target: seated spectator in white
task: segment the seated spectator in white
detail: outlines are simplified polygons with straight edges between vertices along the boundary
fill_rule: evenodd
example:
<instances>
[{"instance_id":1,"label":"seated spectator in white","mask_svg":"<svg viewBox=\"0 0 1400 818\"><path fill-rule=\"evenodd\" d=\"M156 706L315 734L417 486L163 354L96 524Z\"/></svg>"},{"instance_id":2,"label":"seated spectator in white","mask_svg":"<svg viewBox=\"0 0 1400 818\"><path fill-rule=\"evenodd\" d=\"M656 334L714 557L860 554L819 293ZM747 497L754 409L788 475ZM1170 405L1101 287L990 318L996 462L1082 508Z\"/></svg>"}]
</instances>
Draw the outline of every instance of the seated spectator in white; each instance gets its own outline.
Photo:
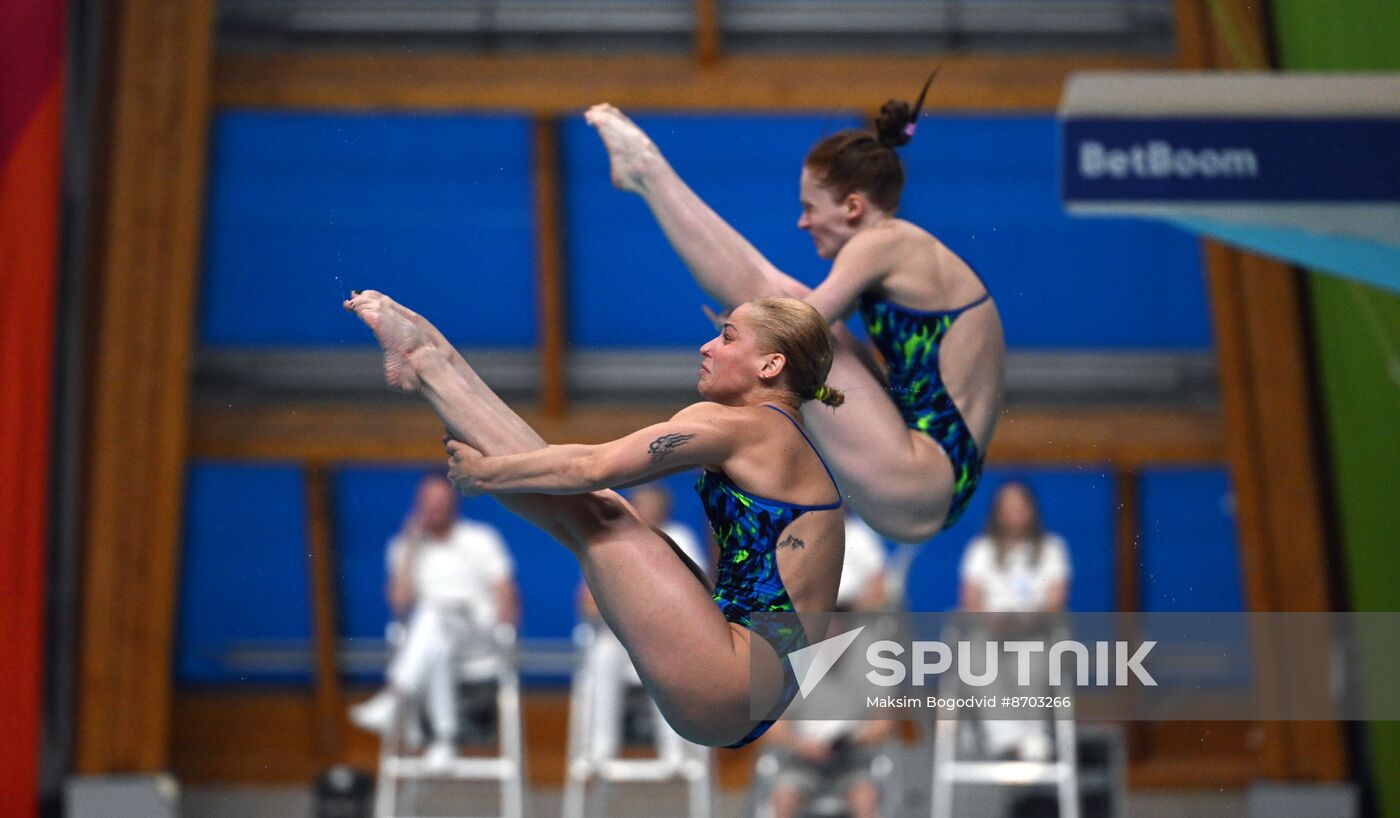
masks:
<instances>
[{"instance_id":1,"label":"seated spectator in white","mask_svg":"<svg viewBox=\"0 0 1400 818\"><path fill-rule=\"evenodd\" d=\"M400 532L390 541L387 552L387 597L397 618L408 617L403 639L387 671L388 684L379 694L350 710L352 722L365 729L383 734L393 728L395 705L424 703L434 739L426 758L436 764L455 757L458 726L456 691L459 664L468 645L484 643L498 623L518 624L519 608L513 565L503 540L494 526L458 518L458 495L446 477L432 475L420 482L414 505Z\"/></svg>"},{"instance_id":2,"label":"seated spectator in white","mask_svg":"<svg viewBox=\"0 0 1400 818\"><path fill-rule=\"evenodd\" d=\"M580 583L578 595L581 618L595 626L595 636L584 662L593 684L592 709L590 716L590 752L593 759L614 758L620 750L627 688L642 685L624 646L603 622L586 584ZM677 546L702 574L711 575L714 562L707 548L691 528L671 518L673 497L662 484L650 484L632 489L626 496L641 518L660 530ZM672 761L678 760L685 741L658 715L655 719L658 755Z\"/></svg>"},{"instance_id":3,"label":"seated spectator in white","mask_svg":"<svg viewBox=\"0 0 1400 818\"><path fill-rule=\"evenodd\" d=\"M894 721L861 720L782 720L773 726L763 741L778 754L779 767L772 795L772 818L795 818L815 797L832 796L842 798L852 818L872 818L880 814L880 793L870 773L879 746L895 737L896 725ZM853 514L846 515L846 542L836 610L869 613L884 611L886 602L884 575L888 551L877 533ZM830 671L826 683L839 683L844 671L863 672L859 664L843 660Z\"/></svg>"},{"instance_id":4,"label":"seated spectator in white","mask_svg":"<svg viewBox=\"0 0 1400 818\"><path fill-rule=\"evenodd\" d=\"M1067 598L1070 570L1067 545L1061 537L1044 530L1036 497L1028 485L1017 480L1004 483L995 493L985 531L967 545L960 567L960 607L968 612L1035 613L1063 611ZM986 750L989 756L1034 761L1047 760L1052 752L1048 723L1041 721L985 720ZM1029 691L1008 689L1001 692L1026 695ZM999 673L998 684L1005 679Z\"/></svg>"},{"instance_id":5,"label":"seated spectator in white","mask_svg":"<svg viewBox=\"0 0 1400 818\"><path fill-rule=\"evenodd\" d=\"M878 612L886 609L886 591L885 574L888 558L886 546L878 534L854 514L847 514L845 521L845 549L836 606L838 610L862 612Z\"/></svg>"}]
</instances>

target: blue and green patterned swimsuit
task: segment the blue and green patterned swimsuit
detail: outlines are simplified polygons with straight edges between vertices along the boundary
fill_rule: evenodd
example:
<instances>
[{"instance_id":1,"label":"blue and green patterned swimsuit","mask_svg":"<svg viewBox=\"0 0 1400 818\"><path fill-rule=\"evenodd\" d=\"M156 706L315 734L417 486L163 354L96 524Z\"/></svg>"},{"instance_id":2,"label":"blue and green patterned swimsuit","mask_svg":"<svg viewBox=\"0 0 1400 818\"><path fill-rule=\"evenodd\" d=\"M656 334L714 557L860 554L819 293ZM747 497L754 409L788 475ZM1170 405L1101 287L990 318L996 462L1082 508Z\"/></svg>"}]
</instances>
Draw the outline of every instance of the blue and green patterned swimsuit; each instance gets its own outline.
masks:
<instances>
[{"instance_id":1,"label":"blue and green patterned swimsuit","mask_svg":"<svg viewBox=\"0 0 1400 818\"><path fill-rule=\"evenodd\" d=\"M860 313L872 341L884 357L889 375L889 390L908 427L929 435L948 455L954 471L954 492L943 527L950 527L960 518L977 487L983 469L983 457L969 428L950 396L940 374L939 353L942 340L958 316L990 299L990 293L955 310L929 312L916 310L885 300L864 296L859 300Z\"/></svg>"},{"instance_id":2,"label":"blue and green patterned swimsuit","mask_svg":"<svg viewBox=\"0 0 1400 818\"><path fill-rule=\"evenodd\" d=\"M831 510L841 507L839 487L836 502L819 505L802 505L764 498L739 487L723 472L704 470L697 482L696 489L720 551L714 600L727 620L744 626L769 642L782 660L784 673L783 694L768 718L762 721L746 736L730 747L740 747L753 741L768 729L797 692L798 683L787 661L788 654L807 645L807 638L801 627L765 627L750 618L753 613L781 612L794 613L795 609L779 574L777 544L782 532L801 515L809 511ZM787 418L811 446L811 441L794 419L780 408L763 405ZM824 468L826 463L812 446Z\"/></svg>"}]
</instances>

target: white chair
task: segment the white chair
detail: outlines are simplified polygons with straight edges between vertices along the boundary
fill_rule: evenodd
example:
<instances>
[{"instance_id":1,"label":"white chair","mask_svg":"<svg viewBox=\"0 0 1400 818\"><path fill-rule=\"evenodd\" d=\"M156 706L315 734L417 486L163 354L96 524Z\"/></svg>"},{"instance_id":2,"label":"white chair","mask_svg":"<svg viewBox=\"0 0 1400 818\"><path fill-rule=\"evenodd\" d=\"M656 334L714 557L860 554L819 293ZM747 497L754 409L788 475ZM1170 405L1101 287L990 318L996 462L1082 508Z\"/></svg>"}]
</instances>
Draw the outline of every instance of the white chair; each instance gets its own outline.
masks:
<instances>
[{"instance_id":1,"label":"white chair","mask_svg":"<svg viewBox=\"0 0 1400 818\"><path fill-rule=\"evenodd\" d=\"M563 818L585 818L590 784L675 783L684 784L687 789L689 818L711 818L713 807L712 757L711 749L681 741L679 752L669 753L661 751L660 737L665 725L660 713L652 706L658 726L658 755L648 758L598 757L594 744L595 699L601 686L623 684L617 675L598 672L598 665L589 658L600 645L600 640L615 638L601 630L603 626L584 623L575 628L574 636L580 658L573 675L571 687Z\"/></svg>"},{"instance_id":2,"label":"white chair","mask_svg":"<svg viewBox=\"0 0 1400 818\"><path fill-rule=\"evenodd\" d=\"M899 545L894 553L888 557L882 572L885 585L887 615L875 626L893 636L898 627L898 621L894 612L907 610L907 579L909 571L922 545ZM881 803L886 814L897 814L905 795L901 777L897 773L903 753L902 740L893 740L882 745L871 760L871 777L881 794ZM782 763L779 753L764 749L756 760L749 801L749 814L754 818L770 818L773 812L771 797ZM845 814L845 802L834 799L818 799L806 808L804 814Z\"/></svg>"},{"instance_id":3,"label":"white chair","mask_svg":"<svg viewBox=\"0 0 1400 818\"><path fill-rule=\"evenodd\" d=\"M880 793L883 814L895 814L903 795L899 779L895 773L897 764L895 755L899 748L898 742L890 741L880 746L871 760L870 771L871 779ZM752 818L771 818L773 814L772 795L783 766L779 753L772 750L763 750L756 760L750 798ZM801 813L805 816L846 815L846 801L840 797L823 794L807 805Z\"/></svg>"},{"instance_id":4,"label":"white chair","mask_svg":"<svg viewBox=\"0 0 1400 818\"><path fill-rule=\"evenodd\" d=\"M494 680L496 687L495 701L498 731L498 753L494 756L457 757L443 764L430 764L423 758L405 753L403 745L404 727L408 720L418 718L416 708L401 707L395 717L395 727L381 744L375 811L376 818L412 818L412 812L403 812L399 801L407 800L411 809L416 809L419 782L455 782L496 781L500 788L501 818L525 818L525 768L515 627L502 623L492 630L489 638L473 649L464 651L459 660L459 679L465 681Z\"/></svg>"},{"instance_id":5,"label":"white chair","mask_svg":"<svg viewBox=\"0 0 1400 818\"><path fill-rule=\"evenodd\" d=\"M962 722L979 720L976 712L939 714L935 725L931 807L931 818L952 818L955 784L969 784L1008 787L1041 787L1051 785L1056 786L1060 818L1078 818L1080 803L1078 791L1077 754L1071 685L1062 677L1062 684L1051 694L1069 704L1054 711L1054 759L1049 761L994 760L972 760L959 757L959 729ZM961 691L956 673L944 673L938 695L943 698L956 698ZM958 632L950 627L941 640L946 644L957 644Z\"/></svg>"}]
</instances>

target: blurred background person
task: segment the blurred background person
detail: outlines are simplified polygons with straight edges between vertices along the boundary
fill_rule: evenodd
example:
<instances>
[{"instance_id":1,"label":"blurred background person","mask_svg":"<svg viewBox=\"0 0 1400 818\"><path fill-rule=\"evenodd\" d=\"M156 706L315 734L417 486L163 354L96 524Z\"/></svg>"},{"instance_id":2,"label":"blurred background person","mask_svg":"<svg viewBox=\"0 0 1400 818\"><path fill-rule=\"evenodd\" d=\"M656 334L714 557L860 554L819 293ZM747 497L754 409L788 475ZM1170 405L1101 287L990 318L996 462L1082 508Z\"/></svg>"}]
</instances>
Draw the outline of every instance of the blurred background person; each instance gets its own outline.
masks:
<instances>
[{"instance_id":1,"label":"blurred background person","mask_svg":"<svg viewBox=\"0 0 1400 818\"><path fill-rule=\"evenodd\" d=\"M624 647L603 621L595 601L586 584L581 582L578 591L580 618L594 628L594 636L584 660L593 683L592 710L590 717L590 752L595 760L617 756L622 743L628 688L641 686L641 682ZM632 489L626 496L642 519L663 532L705 576L712 577L714 562L709 546L703 543L692 528L671 518L674 497L663 484L653 483ZM658 754L669 761L678 759L684 740L653 711Z\"/></svg>"},{"instance_id":2,"label":"blurred background person","mask_svg":"<svg viewBox=\"0 0 1400 818\"><path fill-rule=\"evenodd\" d=\"M430 474L419 483L414 504L400 532L389 543L387 553L387 596L395 618L404 622L403 637L389 666L386 687L371 699L350 709L351 719L358 727L383 734L394 727L396 705L424 703L433 737L427 756L430 762L439 763L454 758L459 734L457 699L458 664L474 645L486 644L498 623L518 624L519 608L513 563L498 531L490 525L460 518L458 493L444 476Z\"/></svg>"},{"instance_id":3,"label":"blurred background person","mask_svg":"<svg viewBox=\"0 0 1400 818\"><path fill-rule=\"evenodd\" d=\"M770 731L766 748L776 753L779 766L770 802L771 818L796 818L817 799L841 799L851 818L871 818L880 814L880 791L872 774L874 759L881 745L895 737L895 721L847 720L792 720L778 722ZM846 544L836 608L838 612L876 613L886 609L886 547L878 534L854 514L847 514L845 528ZM859 663L839 661L827 678L839 680L847 665L860 670ZM840 628L841 624L833 623L833 630Z\"/></svg>"},{"instance_id":4,"label":"blurred background person","mask_svg":"<svg viewBox=\"0 0 1400 818\"><path fill-rule=\"evenodd\" d=\"M1025 614L1063 611L1067 599L1070 570L1067 545L1062 538L1044 529L1037 499L1027 483L1012 480L1001 485L995 493L984 532L967 544L960 567L960 607L967 612ZM1048 722L1016 720L983 720L985 749L988 756L1034 761L1049 759L1052 749ZM1036 628L1036 619L1007 618L997 621L998 629ZM1033 691L1007 689L1001 692L1025 695ZM1007 674L999 672L996 686L1008 680ZM1009 635L999 630L998 637Z\"/></svg>"},{"instance_id":5,"label":"blurred background person","mask_svg":"<svg viewBox=\"0 0 1400 818\"><path fill-rule=\"evenodd\" d=\"M845 521L845 551L837 597L837 610L871 613L887 610L888 598L885 577L888 559L887 549L880 535L855 514L847 514Z\"/></svg>"}]
</instances>

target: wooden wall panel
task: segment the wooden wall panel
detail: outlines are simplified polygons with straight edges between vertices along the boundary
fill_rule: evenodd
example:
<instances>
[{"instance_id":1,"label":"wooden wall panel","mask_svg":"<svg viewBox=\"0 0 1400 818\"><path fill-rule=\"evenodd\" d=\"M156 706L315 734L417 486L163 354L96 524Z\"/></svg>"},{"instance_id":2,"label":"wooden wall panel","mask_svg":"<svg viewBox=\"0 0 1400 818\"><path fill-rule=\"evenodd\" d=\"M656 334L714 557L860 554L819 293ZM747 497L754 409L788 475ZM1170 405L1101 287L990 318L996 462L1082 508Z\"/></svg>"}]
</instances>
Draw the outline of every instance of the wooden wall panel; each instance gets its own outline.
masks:
<instances>
[{"instance_id":1,"label":"wooden wall panel","mask_svg":"<svg viewBox=\"0 0 1400 818\"><path fill-rule=\"evenodd\" d=\"M696 62L702 67L713 66L719 62L722 52L722 36L720 16L720 0L694 0L696 23L694 54Z\"/></svg>"},{"instance_id":2,"label":"wooden wall panel","mask_svg":"<svg viewBox=\"0 0 1400 818\"><path fill-rule=\"evenodd\" d=\"M565 264L563 247L562 182L559 154L558 122L552 116L536 116L532 126L533 176L535 230L537 311L539 318L540 389L542 409L546 417L558 418L568 413L565 366L568 343Z\"/></svg>"},{"instance_id":3,"label":"wooden wall panel","mask_svg":"<svg viewBox=\"0 0 1400 818\"><path fill-rule=\"evenodd\" d=\"M1237 539L1247 608L1262 611L1277 610L1277 593L1271 578L1273 560L1267 532L1262 479L1254 456L1260 444L1254 425L1259 411L1251 384L1249 346L1242 317L1245 310L1240 283L1240 254L1219 244L1207 243L1205 250L1211 306L1220 374L1222 409L1226 428L1225 447L1235 498ZM1261 740L1257 757L1259 773L1272 778L1285 778L1288 767L1285 726L1279 723L1262 723L1258 727ZM1276 700L1282 695L1281 681L1275 673L1260 676L1264 694Z\"/></svg>"},{"instance_id":4,"label":"wooden wall panel","mask_svg":"<svg viewBox=\"0 0 1400 818\"><path fill-rule=\"evenodd\" d=\"M305 784L324 771L325 760L315 744L317 718L314 694L308 690L280 688L259 690L215 690L179 693L175 701L175 716L181 725L174 747L172 769L183 782L198 784ZM560 687L525 690L522 701L527 777L532 786L558 788L563 786L568 717L568 692ZM715 752L717 785L727 789L745 788L753 771L753 748ZM377 765L378 739L350 725L343 715L339 729L345 737L341 761L372 771ZM366 698L369 692L361 690L355 698Z\"/></svg>"},{"instance_id":5,"label":"wooden wall panel","mask_svg":"<svg viewBox=\"0 0 1400 818\"><path fill-rule=\"evenodd\" d=\"M214 2L210 0L131 0L115 10L113 104L108 146L104 234L98 254L100 290L97 300L85 527L76 754L79 773L157 771L167 765L171 682L170 664L182 505L195 288L203 194Z\"/></svg>"},{"instance_id":6,"label":"wooden wall panel","mask_svg":"<svg viewBox=\"0 0 1400 818\"><path fill-rule=\"evenodd\" d=\"M442 462L441 423L422 401L391 401L378 406L286 405L251 408L208 406L195 408L190 453L195 458L214 459L337 462L355 461ZM1132 469L1164 465L1213 465L1223 460L1221 421L1214 410L1116 409L1062 411L1025 408L1006 411L987 455L992 464L1080 464ZM560 417L551 416L540 407L522 406L517 411L550 443L596 443L615 439L671 416L684 405L580 406Z\"/></svg>"},{"instance_id":7,"label":"wooden wall panel","mask_svg":"<svg viewBox=\"0 0 1400 818\"><path fill-rule=\"evenodd\" d=\"M1330 592L1322 461L1317 439L1300 274L1288 265L1207 242L1206 258L1219 364L1227 459L1235 486L1240 552L1249 608L1259 611L1325 611L1336 606ZM1265 8L1240 0L1177 0L1179 46L1186 68L1267 69L1270 51ZM1345 776L1347 764L1340 727L1333 722L1261 723L1260 772L1272 778L1336 780ZM1288 695L1286 674L1269 673L1278 687L1267 695Z\"/></svg>"},{"instance_id":8,"label":"wooden wall panel","mask_svg":"<svg viewBox=\"0 0 1400 818\"><path fill-rule=\"evenodd\" d=\"M596 102L610 102L625 109L875 111L887 98L912 96L932 65L944 66L925 106L931 110L1052 110L1057 106L1065 78L1074 70L1148 70L1172 68L1174 61L1166 57L1107 54L1039 55L1011 54L892 56L729 56L704 66L692 56L519 56L401 55L378 53L230 54L218 59L215 82L216 104L222 107L300 107L344 109L500 109L575 115Z\"/></svg>"},{"instance_id":9,"label":"wooden wall panel","mask_svg":"<svg viewBox=\"0 0 1400 818\"><path fill-rule=\"evenodd\" d=\"M313 616L313 637L315 661L315 723L313 731L316 749L325 765L338 761L342 751L342 724L345 710L336 646L340 643L338 608L338 583L340 576L334 543L333 478L328 468L317 462L306 467L305 503L309 538L308 569Z\"/></svg>"},{"instance_id":10,"label":"wooden wall panel","mask_svg":"<svg viewBox=\"0 0 1400 818\"><path fill-rule=\"evenodd\" d=\"M1261 491L1255 515L1262 532L1260 567L1267 572L1263 580L1269 587L1264 610L1323 611L1334 609L1328 578L1330 570L1321 480L1325 474L1317 447L1312 402L1300 274L1286 265L1239 252L1236 279L1241 295L1237 303L1244 309L1235 317L1247 345L1248 381L1240 387L1251 394L1253 412L1248 430L1251 461ZM1284 771L1290 777L1336 781L1346 775L1346 757L1339 725L1320 722L1291 722L1277 727L1287 749ZM1284 675L1282 695L1291 695L1289 679ZM1265 758L1273 758L1275 749L1266 747Z\"/></svg>"}]
</instances>

